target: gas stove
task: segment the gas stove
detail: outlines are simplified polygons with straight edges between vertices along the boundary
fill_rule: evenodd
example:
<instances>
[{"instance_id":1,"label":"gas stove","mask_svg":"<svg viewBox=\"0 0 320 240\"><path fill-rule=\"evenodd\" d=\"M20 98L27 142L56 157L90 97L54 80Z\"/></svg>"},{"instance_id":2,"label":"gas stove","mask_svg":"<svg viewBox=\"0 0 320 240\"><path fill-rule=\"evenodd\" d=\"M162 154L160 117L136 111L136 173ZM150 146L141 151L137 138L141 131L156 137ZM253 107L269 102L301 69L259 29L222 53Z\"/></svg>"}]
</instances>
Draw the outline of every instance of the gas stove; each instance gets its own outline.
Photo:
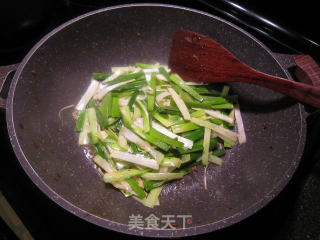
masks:
<instances>
[{"instance_id":1,"label":"gas stove","mask_svg":"<svg viewBox=\"0 0 320 240\"><path fill-rule=\"evenodd\" d=\"M310 114L307 120L307 141L305 151L299 168L284 190L262 210L243 221L225 229L199 236L188 237L190 239L230 239L234 238L279 240L304 239L320 240L320 151L319 147L320 133L320 112L309 109ZM280 6L274 1L240 1L219 0L213 1L190 1L156 1L160 3L166 3L190 7L216 15L237 25L249 32L275 52L294 54L298 53L309 54L313 56L315 60L320 61L320 39L314 26L315 6L306 5L302 6L295 6L287 1L288 6ZM39 190L31 181L22 169L12 150L7 132L4 111L0 111L0 133L2 164L0 170L0 189L35 239L94 239L104 237L115 239L138 239L138 237L130 236L104 229L84 221L58 206ZM4 13L0 18L2 31L6 35L0 39L0 65L7 65L20 62L34 44L44 35L61 24L84 13L101 8L119 4L132 3L132 1L75 0L41 1L34 0L23 6L12 3L13 12ZM6 240L17 239L7 225L0 218L0 239ZM301 18L302 11L308 11L308 17Z\"/></svg>"}]
</instances>

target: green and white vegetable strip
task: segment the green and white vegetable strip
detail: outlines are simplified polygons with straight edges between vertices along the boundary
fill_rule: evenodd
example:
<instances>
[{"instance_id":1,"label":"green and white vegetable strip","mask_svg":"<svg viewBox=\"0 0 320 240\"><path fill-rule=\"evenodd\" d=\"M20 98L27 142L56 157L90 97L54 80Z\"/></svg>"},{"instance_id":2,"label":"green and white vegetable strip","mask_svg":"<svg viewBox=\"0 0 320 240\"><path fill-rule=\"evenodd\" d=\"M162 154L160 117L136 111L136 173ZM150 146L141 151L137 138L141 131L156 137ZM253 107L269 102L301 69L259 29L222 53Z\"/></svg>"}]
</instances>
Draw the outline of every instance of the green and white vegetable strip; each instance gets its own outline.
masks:
<instances>
[{"instance_id":1,"label":"green and white vegetable strip","mask_svg":"<svg viewBox=\"0 0 320 240\"><path fill-rule=\"evenodd\" d=\"M159 169L159 166L156 160L144 157L142 155L138 155L126 152L122 152L114 150L112 150L110 157L121 160L133 163L150 168L155 170Z\"/></svg>"},{"instance_id":2,"label":"green and white vegetable strip","mask_svg":"<svg viewBox=\"0 0 320 240\"><path fill-rule=\"evenodd\" d=\"M76 107L76 110L80 111L85 109L86 106L90 100L94 95L99 86L99 82L95 80L92 80L88 88L85 93L81 98L79 102Z\"/></svg>"},{"instance_id":3,"label":"green and white vegetable strip","mask_svg":"<svg viewBox=\"0 0 320 240\"><path fill-rule=\"evenodd\" d=\"M176 104L185 120L190 120L190 114L188 109L184 102L180 97L175 91L173 88L168 88L169 93L171 94L172 98Z\"/></svg>"},{"instance_id":4,"label":"green and white vegetable strip","mask_svg":"<svg viewBox=\"0 0 320 240\"><path fill-rule=\"evenodd\" d=\"M226 153L226 149L231 147L238 142L241 144L246 142L244 126L236 96L228 95L231 90L229 86L225 86L219 91L211 89L208 85L184 81L179 75L170 73L169 69L162 65L137 62L134 66L113 67L111 73L93 73L90 85L76 106L78 117L75 128L79 135L79 145L89 145L95 153L93 160L103 175L104 182L109 183L120 190L126 197L130 196L150 208L159 205L159 196L164 185L171 181L179 179L190 173L193 166L201 164L205 166L205 172L213 170L207 167L212 163L218 166L222 164L222 158ZM204 176L204 188L210 187ZM219 140L223 144L218 144Z\"/></svg>"}]
</instances>

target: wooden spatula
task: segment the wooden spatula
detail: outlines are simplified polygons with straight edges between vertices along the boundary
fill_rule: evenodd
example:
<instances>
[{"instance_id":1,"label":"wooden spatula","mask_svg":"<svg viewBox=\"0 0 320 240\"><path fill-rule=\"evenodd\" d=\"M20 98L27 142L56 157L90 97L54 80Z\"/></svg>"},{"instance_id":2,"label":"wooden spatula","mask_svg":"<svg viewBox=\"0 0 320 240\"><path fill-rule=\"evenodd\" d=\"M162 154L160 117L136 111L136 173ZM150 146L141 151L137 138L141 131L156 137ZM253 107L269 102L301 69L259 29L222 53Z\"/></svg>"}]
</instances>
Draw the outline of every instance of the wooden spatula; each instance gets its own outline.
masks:
<instances>
[{"instance_id":1,"label":"wooden spatula","mask_svg":"<svg viewBox=\"0 0 320 240\"><path fill-rule=\"evenodd\" d=\"M173 72L177 73L184 79L189 81L210 82L245 82L254 84L269 88L303 102L319 108L320 106L320 88L310 85L298 82L291 81L286 79L269 75L258 71L250 67L242 62L234 56L225 48L213 40L203 35L193 32L185 30L180 30L175 33L172 44L169 60L169 66Z\"/></svg>"}]
</instances>

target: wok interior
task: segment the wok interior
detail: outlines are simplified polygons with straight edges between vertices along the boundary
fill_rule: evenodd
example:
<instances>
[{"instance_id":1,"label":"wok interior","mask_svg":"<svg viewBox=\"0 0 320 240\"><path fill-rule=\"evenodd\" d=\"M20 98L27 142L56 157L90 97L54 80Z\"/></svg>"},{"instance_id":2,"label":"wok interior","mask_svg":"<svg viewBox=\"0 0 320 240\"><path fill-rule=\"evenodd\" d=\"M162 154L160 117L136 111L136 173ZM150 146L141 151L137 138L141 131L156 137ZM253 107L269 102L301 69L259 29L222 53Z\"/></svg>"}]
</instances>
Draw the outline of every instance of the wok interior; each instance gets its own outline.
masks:
<instances>
[{"instance_id":1,"label":"wok interior","mask_svg":"<svg viewBox=\"0 0 320 240\"><path fill-rule=\"evenodd\" d=\"M109 185L104 184L99 173L91 161L87 159L84 149L78 146L78 135L74 130L75 121L72 116L73 108L63 111L59 120L58 113L60 109L71 104L76 104L88 86L92 72L109 72L111 66L125 66L139 62L167 64L172 36L175 31L182 28L198 32L214 38L247 64L267 73L284 77L286 76L277 63L267 51L252 39L233 27L211 17L186 10L174 8L146 6L114 9L89 16L67 26L52 36L38 48L24 67L15 91L13 105L14 126L20 146L27 160L36 173L46 185L72 205L94 215L117 223L128 224L130 215L140 215L147 217L152 213L159 217L166 215L192 215L193 223L185 227L190 227L223 221L244 211L251 206L258 203L275 189L286 174L298 161L296 152L301 136L301 121L300 110L297 104L290 105L282 95L266 89L246 84L232 84L232 90L240 96L240 105L247 136L247 144L237 145L227 152L222 166L210 165L207 170L208 191L203 188L203 168L165 187L160 198L160 206L150 210L131 198L126 198L118 191ZM267 122L266 130L262 125Z\"/></svg>"}]
</instances>

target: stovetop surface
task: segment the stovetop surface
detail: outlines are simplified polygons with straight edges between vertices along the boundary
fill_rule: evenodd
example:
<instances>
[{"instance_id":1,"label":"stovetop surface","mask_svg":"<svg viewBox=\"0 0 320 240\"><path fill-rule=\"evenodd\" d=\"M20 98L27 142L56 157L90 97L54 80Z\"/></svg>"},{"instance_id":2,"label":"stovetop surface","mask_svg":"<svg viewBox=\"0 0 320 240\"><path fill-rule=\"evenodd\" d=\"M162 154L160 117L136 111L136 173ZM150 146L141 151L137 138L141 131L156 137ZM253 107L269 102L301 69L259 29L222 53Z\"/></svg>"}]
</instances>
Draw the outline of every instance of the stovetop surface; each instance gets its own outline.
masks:
<instances>
[{"instance_id":1,"label":"stovetop surface","mask_svg":"<svg viewBox=\"0 0 320 240\"><path fill-rule=\"evenodd\" d=\"M299 168L283 191L262 210L243 221L225 229L199 236L190 237L190 239L231 239L235 238L254 239L277 239L282 240L305 239L320 240L320 143L320 114L312 109L308 109L311 114L307 119L307 141L305 151ZM138 239L138 237L130 236L104 229L89 223L69 213L57 205L41 192L32 182L24 172L15 156L11 147L6 127L5 112L0 110L0 134L1 148L0 189L31 233L35 239L94 239L102 237L116 239ZM315 6L307 5L291 7L288 11L288 6L282 7L271 1L262 1L258 4L254 1L235 1L218 0L214 1L157 1L157 2L181 5L194 8L214 14L234 23L248 31L270 48L273 52L292 53L304 53L311 54L319 62L319 50L313 42L319 42L316 28L313 17ZM33 6L26 5L15 9L15 13L21 17L6 17L7 25L0 24L0 29L4 29L6 36L1 38L0 51L0 65L6 65L19 62L33 45L45 34L55 27L72 18L92 10L117 4L132 3L128 1L77 0L43 1L35 1ZM0 218L0 240L18 239ZM273 28L270 24L263 24L261 17L279 25ZM308 17L301 18L301 14L305 11L309 12ZM290 30L290 34L283 33L282 28ZM29 11L33 14L23 14Z\"/></svg>"}]
</instances>

